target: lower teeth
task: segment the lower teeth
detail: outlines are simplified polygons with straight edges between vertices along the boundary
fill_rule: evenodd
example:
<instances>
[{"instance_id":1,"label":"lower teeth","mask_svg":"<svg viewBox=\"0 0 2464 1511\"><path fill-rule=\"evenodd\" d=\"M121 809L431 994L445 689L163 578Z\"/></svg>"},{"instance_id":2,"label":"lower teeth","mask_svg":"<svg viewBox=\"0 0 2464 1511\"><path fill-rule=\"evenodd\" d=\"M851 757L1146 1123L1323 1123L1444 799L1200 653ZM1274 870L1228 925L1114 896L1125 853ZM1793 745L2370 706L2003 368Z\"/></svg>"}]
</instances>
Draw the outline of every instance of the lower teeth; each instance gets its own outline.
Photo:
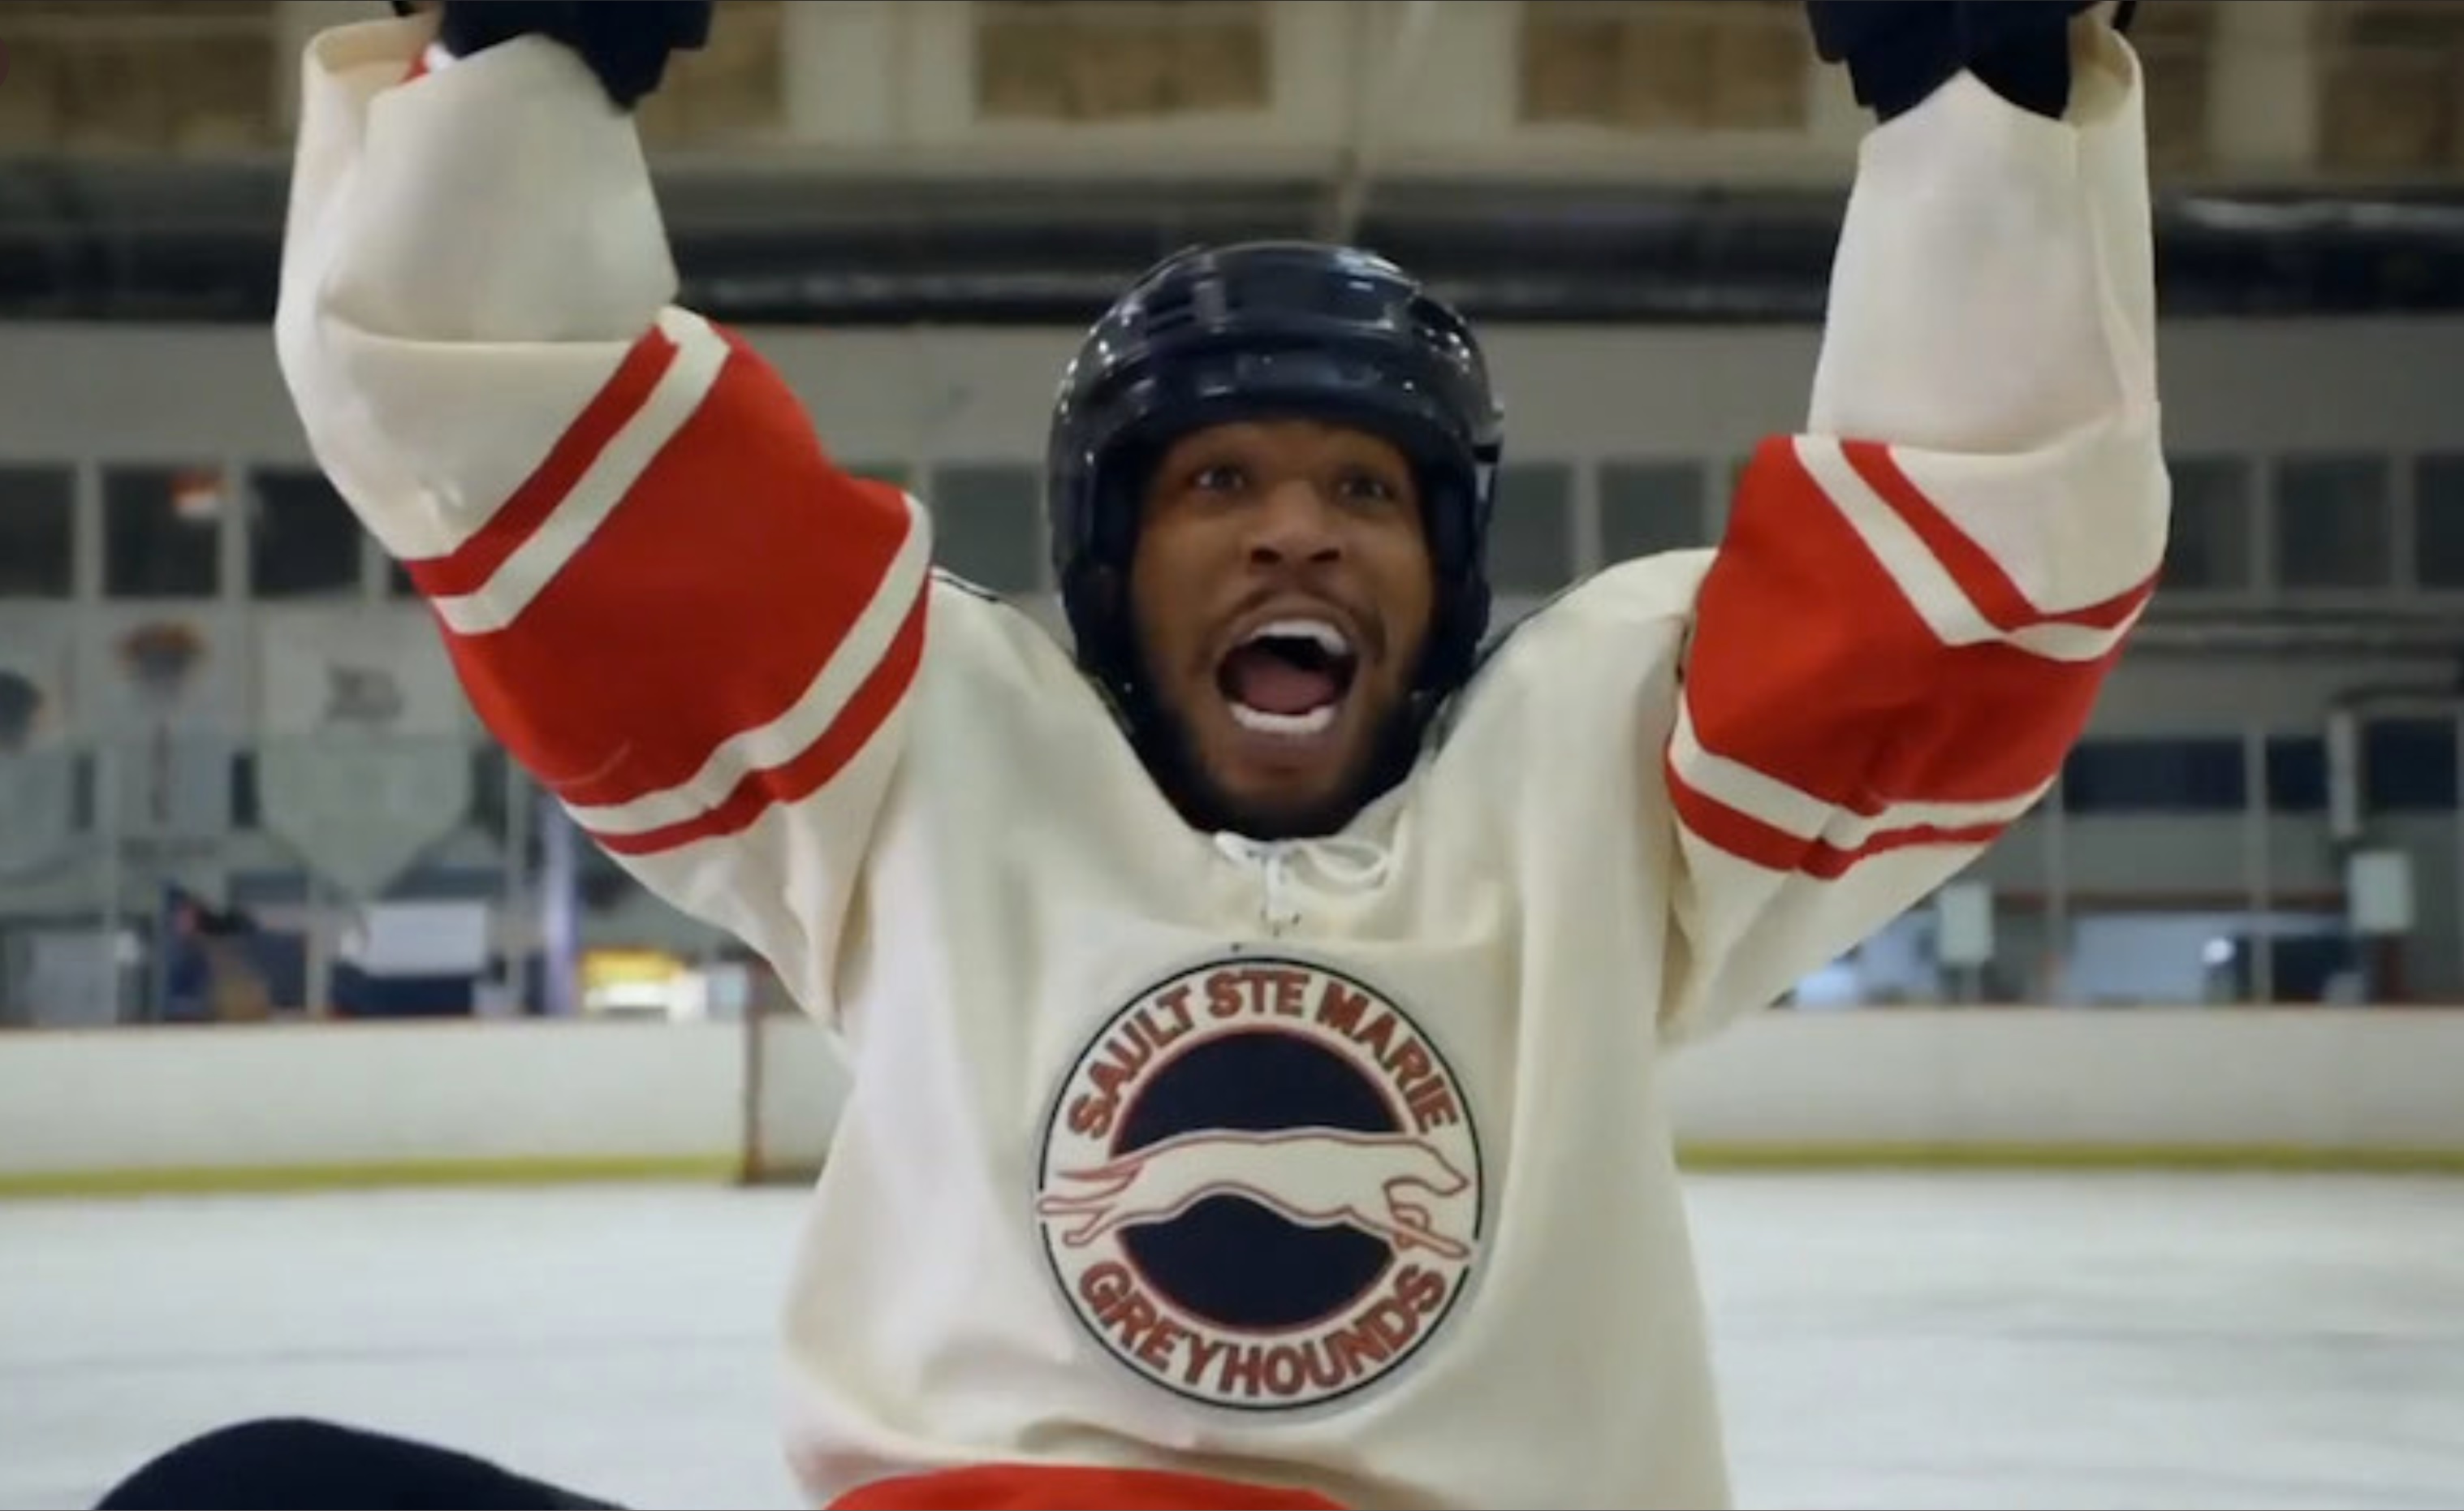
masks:
<instances>
[{"instance_id":1,"label":"lower teeth","mask_svg":"<svg viewBox=\"0 0 2464 1511\"><path fill-rule=\"evenodd\" d=\"M1286 736L1309 735L1323 732L1332 724L1335 712L1334 704L1323 705L1305 713L1289 714L1269 712L1235 701L1230 708L1236 723L1252 732Z\"/></svg>"}]
</instances>

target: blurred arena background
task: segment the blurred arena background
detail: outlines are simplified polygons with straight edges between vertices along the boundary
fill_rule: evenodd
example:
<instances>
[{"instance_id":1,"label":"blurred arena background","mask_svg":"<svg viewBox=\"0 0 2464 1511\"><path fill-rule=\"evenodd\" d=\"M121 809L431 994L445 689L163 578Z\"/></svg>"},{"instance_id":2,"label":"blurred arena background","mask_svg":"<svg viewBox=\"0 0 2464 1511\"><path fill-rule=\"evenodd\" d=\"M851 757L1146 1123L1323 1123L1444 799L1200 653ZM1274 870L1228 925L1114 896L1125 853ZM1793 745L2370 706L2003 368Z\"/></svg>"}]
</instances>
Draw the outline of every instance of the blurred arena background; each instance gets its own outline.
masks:
<instances>
[{"instance_id":1,"label":"blurred arena background","mask_svg":"<svg viewBox=\"0 0 2464 1511\"><path fill-rule=\"evenodd\" d=\"M62 1197L627 1178L725 1185L805 1180L825 1157L837 1084L829 1049L741 950L651 900L586 844L475 726L409 591L311 466L270 342L297 51L315 30L385 11L347 0L0 2L0 1196ZM1964 878L1673 1074L1685 1148L1702 1166L2028 1166L2336 1171L2354 1193L2378 1178L2464 1171L2464 5L2412 0L2147 0L2134 35L2148 69L2176 523L2163 592L2052 797ZM1427 273L1487 327L1510 414L1495 572L1520 612L1609 559L1716 540L1730 475L1753 439L1800 416L1859 117L1842 80L1814 64L1794 0L723 0L714 40L643 113L692 305L752 330L841 459L927 498L952 567L1047 612L1039 486L1046 405L1076 332L1133 273L1186 242L1275 234L1357 239ZM107 1242L62 1215L87 1203L26 1201L0 1214L0 1450L32 1466L0 1499L88 1494L95 1461L43 1456L27 1423L76 1436L58 1307L102 1307L70 1274L107 1248L117 1295L372 1261L275 1220L268 1259L195 1258L177 1224ZM2360 1221L2418 1220L2413 1320L2464 1315L2454 1186L2424 1182ZM2464 1492L2464 1381L2449 1369L2431 1395L2453 1409L2420 1481ZM769 1283L766 1250L741 1270L670 1253L685 1287ZM2032 1503L2189 1504L2147 1490L2070 1483ZM578 1219L635 1237L665 1220L599 1192ZM513 1208L451 1209L450 1231L500 1236ZM365 1195L331 1196L333 1220L393 1231ZM2088 1200L2050 1220L2070 1243L2111 1213ZM2316 1503L2454 1504L2365 1494L2329 1479ZM2290 1504L2299 1495L2248 1483L2214 1503ZM571 1236L570 1278L603 1262Z\"/></svg>"}]
</instances>

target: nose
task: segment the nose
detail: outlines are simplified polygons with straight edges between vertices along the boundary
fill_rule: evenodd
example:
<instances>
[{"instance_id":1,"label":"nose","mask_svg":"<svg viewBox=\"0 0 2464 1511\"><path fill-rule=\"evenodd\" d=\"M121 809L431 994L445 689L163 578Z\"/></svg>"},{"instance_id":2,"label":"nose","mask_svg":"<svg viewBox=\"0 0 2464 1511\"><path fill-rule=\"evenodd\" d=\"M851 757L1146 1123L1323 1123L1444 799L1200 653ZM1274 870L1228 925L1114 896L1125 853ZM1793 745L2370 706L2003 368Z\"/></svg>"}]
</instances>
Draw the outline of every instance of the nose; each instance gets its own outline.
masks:
<instances>
[{"instance_id":1,"label":"nose","mask_svg":"<svg viewBox=\"0 0 2464 1511\"><path fill-rule=\"evenodd\" d=\"M1292 478L1267 491L1260 497L1250 522L1249 558L1253 564L1267 565L1333 561L1343 555L1334 511L1322 491L1313 482Z\"/></svg>"}]
</instances>

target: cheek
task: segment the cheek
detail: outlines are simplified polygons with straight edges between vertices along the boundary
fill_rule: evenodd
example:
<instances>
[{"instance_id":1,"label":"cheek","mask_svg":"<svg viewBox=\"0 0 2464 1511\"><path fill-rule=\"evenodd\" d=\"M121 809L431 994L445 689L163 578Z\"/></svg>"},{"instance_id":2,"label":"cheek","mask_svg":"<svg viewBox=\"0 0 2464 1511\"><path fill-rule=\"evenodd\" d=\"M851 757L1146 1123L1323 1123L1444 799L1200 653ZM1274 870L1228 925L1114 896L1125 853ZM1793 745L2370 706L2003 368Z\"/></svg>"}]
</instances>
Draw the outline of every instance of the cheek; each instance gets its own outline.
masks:
<instances>
[{"instance_id":1,"label":"cheek","mask_svg":"<svg viewBox=\"0 0 2464 1511\"><path fill-rule=\"evenodd\" d=\"M1150 553L1141 547L1133 558L1126 584L1126 605L1133 625L1143 634L1153 615L1153 605L1158 596L1154 585L1155 576Z\"/></svg>"},{"instance_id":2,"label":"cheek","mask_svg":"<svg viewBox=\"0 0 2464 1511\"><path fill-rule=\"evenodd\" d=\"M1177 668L1185 659L1196 598L1188 590L1190 575L1182 543L1167 536L1159 538L1152 535L1141 540L1132 559L1128 594L1128 607L1135 638L1152 669Z\"/></svg>"},{"instance_id":3,"label":"cheek","mask_svg":"<svg viewBox=\"0 0 2464 1511\"><path fill-rule=\"evenodd\" d=\"M1397 660L1407 665L1415 662L1434 624L1436 605L1435 564L1423 542L1416 537L1397 544L1385 561L1387 627L1394 640L1392 648Z\"/></svg>"}]
</instances>

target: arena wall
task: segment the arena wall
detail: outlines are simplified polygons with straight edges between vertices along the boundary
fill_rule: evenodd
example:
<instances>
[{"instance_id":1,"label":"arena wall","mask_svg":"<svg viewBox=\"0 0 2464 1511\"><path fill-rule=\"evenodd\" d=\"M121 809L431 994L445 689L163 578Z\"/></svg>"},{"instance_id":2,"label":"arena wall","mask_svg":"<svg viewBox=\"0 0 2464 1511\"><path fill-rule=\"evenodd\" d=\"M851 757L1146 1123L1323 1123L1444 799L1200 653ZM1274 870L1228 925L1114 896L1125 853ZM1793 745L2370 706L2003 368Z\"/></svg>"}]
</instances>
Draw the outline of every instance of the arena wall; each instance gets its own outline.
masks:
<instances>
[{"instance_id":1,"label":"arena wall","mask_svg":"<svg viewBox=\"0 0 2464 1511\"><path fill-rule=\"evenodd\" d=\"M805 1019L767 1018L756 1046L744 1025L530 1022L301 1025L22 1033L0 1040L0 1195L81 1194L596 1179L799 1180L820 1166L847 1083L825 1033ZM1700 1166L2000 1165L2464 1170L2464 1010L1910 1009L1761 1015L1674 1060L1667 1081L1684 1158Z\"/></svg>"},{"instance_id":2,"label":"arena wall","mask_svg":"<svg viewBox=\"0 0 2464 1511\"><path fill-rule=\"evenodd\" d=\"M824 1152L840 1084L819 1031L800 1022L765 1024L757 1055L740 1025L466 1022L0 1033L0 1192L141 1190L442 1179L770 1175L812 1169ZM2177 1009L1893 1009L1768 1015L1680 1062L1669 1085L1689 1156L1707 1161L1956 1160L2409 1164L2464 1170L2464 1012L2405 1008ZM2167 435L2179 449L2272 454L2356 449L2406 454L2454 448L2453 395L2464 386L2464 322L2418 320L2171 323L2164 333ZM0 461L306 460L264 330L98 328L31 323L0 328ZM1810 329L1499 330L1493 339L1523 456L1727 455L1800 411L1817 348ZM1032 459L1068 331L757 332L843 453L885 460ZM2335 889L2337 850L2315 816L2082 815L2065 829L2060 869L2074 890L2218 891L2260 876L2280 895ZM2312 732L2346 689L2419 679L2420 668L2321 662L2259 667L2156 659L2124 665L2098 714L2099 733L2170 736L2214 729ZM2452 801L2433 814L2392 816L2385 828L2422 857L2417 990L2464 1002L2464 865ZM2008 893L2024 893L2055 869L2035 830L2022 827L1979 870ZM123 608L89 583L56 611L99 633Z\"/></svg>"}]
</instances>

